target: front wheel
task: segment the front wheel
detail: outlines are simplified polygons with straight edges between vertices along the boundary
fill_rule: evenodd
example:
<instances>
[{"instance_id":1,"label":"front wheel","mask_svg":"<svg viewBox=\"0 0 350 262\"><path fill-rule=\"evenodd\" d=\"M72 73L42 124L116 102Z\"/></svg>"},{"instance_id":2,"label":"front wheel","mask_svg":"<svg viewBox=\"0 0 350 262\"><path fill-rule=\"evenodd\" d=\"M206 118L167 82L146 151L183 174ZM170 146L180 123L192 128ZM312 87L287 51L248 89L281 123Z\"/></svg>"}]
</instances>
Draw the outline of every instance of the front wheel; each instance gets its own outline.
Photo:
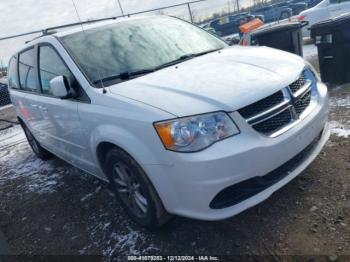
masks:
<instances>
[{"instance_id":1,"label":"front wheel","mask_svg":"<svg viewBox=\"0 0 350 262\"><path fill-rule=\"evenodd\" d=\"M164 208L158 195L153 186L142 169L132 157L122 150L117 148L114 148L107 153L105 169L106 167L107 174L113 190L117 198L129 216L136 222L144 227L153 228L159 227L166 223L171 217Z\"/></svg>"}]
</instances>

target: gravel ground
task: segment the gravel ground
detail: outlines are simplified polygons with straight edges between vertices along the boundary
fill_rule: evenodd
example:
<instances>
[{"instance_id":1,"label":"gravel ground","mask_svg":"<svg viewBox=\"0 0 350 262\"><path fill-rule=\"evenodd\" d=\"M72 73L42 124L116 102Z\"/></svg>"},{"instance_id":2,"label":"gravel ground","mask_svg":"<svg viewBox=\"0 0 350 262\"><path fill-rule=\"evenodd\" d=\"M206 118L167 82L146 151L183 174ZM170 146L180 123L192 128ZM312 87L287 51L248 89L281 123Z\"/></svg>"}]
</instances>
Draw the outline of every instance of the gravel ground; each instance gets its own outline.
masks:
<instances>
[{"instance_id":1,"label":"gravel ground","mask_svg":"<svg viewBox=\"0 0 350 262\"><path fill-rule=\"evenodd\" d=\"M103 255L107 257L128 255L163 254L173 255L188 254L242 255L246 254L269 255L277 261L283 255L302 255L313 256L316 261L319 255L326 255L325 261L350 261L350 85L331 89L331 108L330 121L333 134L323 151L310 167L297 178L276 193L265 202L230 219L216 222L201 222L177 217L166 226L157 232L151 232L141 228L129 221L125 214L115 202L105 183L87 175L57 158L43 163L35 157L24 138L22 130L17 126L0 132L0 229L6 237L12 253L31 255L73 255L92 254ZM308 52L309 59L314 60L313 54Z\"/></svg>"}]
</instances>

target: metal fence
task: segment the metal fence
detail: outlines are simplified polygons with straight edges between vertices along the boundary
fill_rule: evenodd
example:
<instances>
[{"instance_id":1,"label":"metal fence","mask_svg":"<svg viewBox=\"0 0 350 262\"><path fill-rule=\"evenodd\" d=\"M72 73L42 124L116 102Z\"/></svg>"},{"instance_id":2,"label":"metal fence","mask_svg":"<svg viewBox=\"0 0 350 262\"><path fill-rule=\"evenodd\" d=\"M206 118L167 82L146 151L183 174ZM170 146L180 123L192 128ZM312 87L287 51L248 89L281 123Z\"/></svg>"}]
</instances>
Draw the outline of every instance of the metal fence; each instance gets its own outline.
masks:
<instances>
[{"instance_id":1,"label":"metal fence","mask_svg":"<svg viewBox=\"0 0 350 262\"><path fill-rule=\"evenodd\" d=\"M225 4L219 5L219 8L212 12L204 15L201 11L201 6L209 2L213 3L217 0L195 0L191 1L185 2L178 4L165 6L157 8L142 11L138 12L133 12L129 13L125 12L122 6L122 1L119 7L122 15L115 16L114 18L127 17L138 15L149 14L164 14L169 15L176 16L189 21L196 24L202 24L222 16L236 14L242 12L252 12L257 8L277 3L282 3L287 1L283 0L250 0L246 1L240 0L227 0ZM0 36L0 41L30 35L36 34L40 34L44 31L42 29L34 31L16 34L8 36ZM321 1L319 0L300 0L303 1ZM89 21L84 21L84 23L89 23ZM106 20L104 18L97 20ZM75 10L78 12L80 10Z\"/></svg>"},{"instance_id":2,"label":"metal fence","mask_svg":"<svg viewBox=\"0 0 350 262\"><path fill-rule=\"evenodd\" d=\"M10 98L7 84L3 83L0 83L0 107L11 104L11 102Z\"/></svg>"},{"instance_id":3,"label":"metal fence","mask_svg":"<svg viewBox=\"0 0 350 262\"><path fill-rule=\"evenodd\" d=\"M266 14L257 11L260 7L278 3L287 3L289 6L289 2L285 0L214 0L198 0L188 1L178 4L160 7L154 9L144 10L137 12L129 12L125 10L122 1L110 0L120 4L114 8L118 9L118 15L113 17L113 19L140 15L155 14L162 14L174 16L187 20L198 25L212 27L212 22L216 23L215 20L219 20L220 24L225 22L228 15L232 15L244 12L249 13L263 17ZM2 45L11 46L15 50L15 46L19 46L20 40L12 42L14 38L18 38L23 39L23 42L30 40L45 33L45 29L38 30L10 35L2 35L0 32L0 40ZM112 19L108 16L107 18L93 19L89 19L75 23L76 26L89 23L100 20ZM2 54L0 49L0 65L4 59L5 64L9 54ZM300 0L307 2L314 2L316 3L322 0ZM274 17L274 21L279 20L280 19L280 15ZM78 17L80 21L79 10L75 8ZM68 26L66 25L56 27L54 28L58 29ZM291 15L295 15L297 14L294 9ZM265 19L265 22L272 22L271 20ZM72 0L73 3L79 0ZM300 3L292 5L300 5ZM217 31L217 27L213 29ZM290 6L287 7L291 10ZM213 8L208 8L209 6Z\"/></svg>"}]
</instances>

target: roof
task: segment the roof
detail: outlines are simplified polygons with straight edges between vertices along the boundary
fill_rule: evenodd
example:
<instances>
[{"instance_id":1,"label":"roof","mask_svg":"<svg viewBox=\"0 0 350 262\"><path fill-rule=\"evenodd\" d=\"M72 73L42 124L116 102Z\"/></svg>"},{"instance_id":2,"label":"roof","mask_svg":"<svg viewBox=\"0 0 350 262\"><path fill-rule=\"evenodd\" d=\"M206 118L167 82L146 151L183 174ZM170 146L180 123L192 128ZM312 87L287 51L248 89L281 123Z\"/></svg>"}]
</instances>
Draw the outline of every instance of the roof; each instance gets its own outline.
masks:
<instances>
[{"instance_id":1,"label":"roof","mask_svg":"<svg viewBox=\"0 0 350 262\"><path fill-rule=\"evenodd\" d=\"M158 17L155 15L153 16L147 16L129 17L119 18L98 22L92 22L91 24L87 24L74 26L74 28L68 29L63 30L56 33L52 34L53 36L62 37L76 33L82 31L82 25L84 30L86 30L98 28L107 25L122 23L127 21L140 20L147 18L154 17Z\"/></svg>"},{"instance_id":2,"label":"roof","mask_svg":"<svg viewBox=\"0 0 350 262\"><path fill-rule=\"evenodd\" d=\"M169 17L165 15L149 15L151 16L146 16L128 17L114 18L116 19L110 18L109 20L101 21L97 22L91 21L91 24L89 23L82 25L67 25L67 27L63 27L59 29L60 30L56 32L54 27L52 28L44 29L43 32L46 30L50 30L45 34L41 35L29 41L16 52L16 53L20 52L25 49L38 43L44 42L48 39L54 37L62 37L76 33L81 32L83 27L84 30L86 30L98 28L107 25L117 24L129 21L148 19L152 18L153 17Z\"/></svg>"}]
</instances>

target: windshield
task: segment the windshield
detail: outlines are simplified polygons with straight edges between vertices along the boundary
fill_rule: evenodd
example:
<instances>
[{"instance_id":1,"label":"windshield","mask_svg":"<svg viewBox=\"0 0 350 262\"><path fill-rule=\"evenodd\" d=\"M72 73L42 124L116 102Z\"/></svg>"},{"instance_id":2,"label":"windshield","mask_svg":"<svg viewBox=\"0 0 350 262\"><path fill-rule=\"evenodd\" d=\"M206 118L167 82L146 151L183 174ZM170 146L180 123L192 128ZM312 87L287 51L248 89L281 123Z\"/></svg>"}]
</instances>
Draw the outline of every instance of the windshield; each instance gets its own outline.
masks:
<instances>
[{"instance_id":1,"label":"windshield","mask_svg":"<svg viewBox=\"0 0 350 262\"><path fill-rule=\"evenodd\" d=\"M228 45L212 35L197 27L178 19L166 17L152 17L150 18L138 19L115 23L96 28L90 29L62 37L61 39L64 46L68 49L92 83L96 83L101 80L127 73L154 69L178 60L181 63L181 57L188 55L203 53L224 48Z\"/></svg>"}]
</instances>

